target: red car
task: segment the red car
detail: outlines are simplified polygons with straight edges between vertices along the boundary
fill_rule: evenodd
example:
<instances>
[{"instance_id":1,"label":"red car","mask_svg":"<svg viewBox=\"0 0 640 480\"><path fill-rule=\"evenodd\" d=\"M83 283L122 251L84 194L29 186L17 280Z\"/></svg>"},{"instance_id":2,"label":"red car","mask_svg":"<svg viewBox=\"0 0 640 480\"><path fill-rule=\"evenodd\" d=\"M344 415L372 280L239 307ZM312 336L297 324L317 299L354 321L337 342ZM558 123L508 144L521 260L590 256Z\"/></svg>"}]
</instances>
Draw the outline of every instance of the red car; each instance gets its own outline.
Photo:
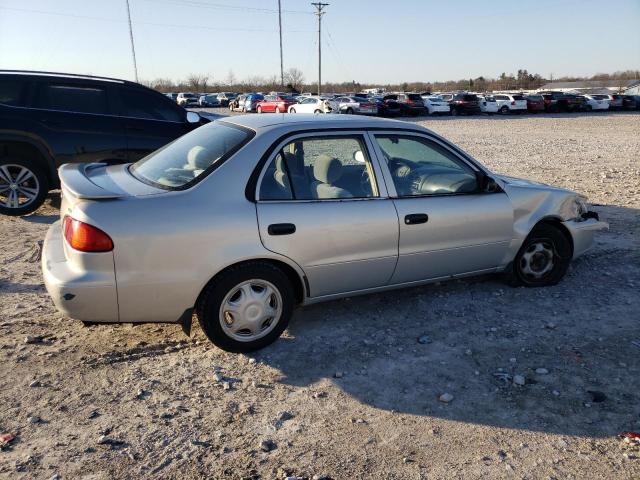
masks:
<instances>
[{"instance_id":1,"label":"red car","mask_svg":"<svg viewBox=\"0 0 640 480\"><path fill-rule=\"evenodd\" d=\"M266 95L263 100L257 103L256 109L257 113L266 113L270 112L281 113L286 113L291 105L298 103L293 97L282 95Z\"/></svg>"},{"instance_id":2,"label":"red car","mask_svg":"<svg viewBox=\"0 0 640 480\"><path fill-rule=\"evenodd\" d=\"M527 110L532 113L543 112L545 111L545 101L543 95L529 95L525 97L527 101Z\"/></svg>"}]
</instances>

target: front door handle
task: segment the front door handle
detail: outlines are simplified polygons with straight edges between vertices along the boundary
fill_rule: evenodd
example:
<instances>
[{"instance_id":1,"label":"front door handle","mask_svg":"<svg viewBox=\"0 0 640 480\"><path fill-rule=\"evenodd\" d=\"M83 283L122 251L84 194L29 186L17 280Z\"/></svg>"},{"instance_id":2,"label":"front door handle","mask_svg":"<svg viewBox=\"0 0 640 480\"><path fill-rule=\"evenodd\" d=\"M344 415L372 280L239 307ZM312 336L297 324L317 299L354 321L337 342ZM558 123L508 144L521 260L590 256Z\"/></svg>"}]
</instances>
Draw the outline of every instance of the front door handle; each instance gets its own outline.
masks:
<instances>
[{"instance_id":1,"label":"front door handle","mask_svg":"<svg viewBox=\"0 0 640 480\"><path fill-rule=\"evenodd\" d=\"M406 225L411 225L427 223L429 218L427 214L421 213L417 213L415 214L409 214L405 216L404 221Z\"/></svg>"},{"instance_id":2,"label":"front door handle","mask_svg":"<svg viewBox=\"0 0 640 480\"><path fill-rule=\"evenodd\" d=\"M295 233L296 229L296 225L289 223L280 223L278 224L272 224L268 226L268 234L273 236L282 235L287 235Z\"/></svg>"}]
</instances>

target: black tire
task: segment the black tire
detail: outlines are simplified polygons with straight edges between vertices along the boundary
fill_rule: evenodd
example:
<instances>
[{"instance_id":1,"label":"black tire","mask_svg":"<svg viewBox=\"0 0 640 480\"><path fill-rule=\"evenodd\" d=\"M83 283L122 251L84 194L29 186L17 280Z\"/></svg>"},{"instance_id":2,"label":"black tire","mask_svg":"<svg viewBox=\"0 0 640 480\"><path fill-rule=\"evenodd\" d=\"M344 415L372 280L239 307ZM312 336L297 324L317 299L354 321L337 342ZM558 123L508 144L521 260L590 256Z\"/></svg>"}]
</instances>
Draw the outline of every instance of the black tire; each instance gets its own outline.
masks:
<instances>
[{"instance_id":1,"label":"black tire","mask_svg":"<svg viewBox=\"0 0 640 480\"><path fill-rule=\"evenodd\" d=\"M261 114L262 113L262 109L260 105L258 105L257 108L257 110L256 110L258 114Z\"/></svg>"},{"instance_id":2,"label":"black tire","mask_svg":"<svg viewBox=\"0 0 640 480\"><path fill-rule=\"evenodd\" d=\"M456 108L452 108L450 111L450 115L453 116L458 116L459 113L457 109Z\"/></svg>"},{"instance_id":3,"label":"black tire","mask_svg":"<svg viewBox=\"0 0 640 480\"><path fill-rule=\"evenodd\" d=\"M12 177L17 174L17 172L20 167L28 169L33 175L33 179L29 179L25 182L21 183L22 186L36 190L35 196L29 202L23 202L23 206L17 207L11 207L6 205L8 191L0 192L0 210L0 214L11 216L20 216L29 214L37 210L44 202L49 189L49 181L47 176L39 164L31 160L17 157L3 157L0 161L0 168L4 169L0 177L0 191L6 186L10 188L5 179L7 170Z\"/></svg>"},{"instance_id":4,"label":"black tire","mask_svg":"<svg viewBox=\"0 0 640 480\"><path fill-rule=\"evenodd\" d=\"M506 106L504 106L500 108L499 113L503 115L507 115L509 112L509 108Z\"/></svg>"},{"instance_id":5,"label":"black tire","mask_svg":"<svg viewBox=\"0 0 640 480\"><path fill-rule=\"evenodd\" d=\"M507 283L514 286L538 287L555 285L563 278L566 273L572 257L572 247L571 240L559 228L547 223L543 223L536 226L530 233L505 273ZM525 255L532 252L536 245L543 245L552 252L552 264L550 270L537 279L534 275L526 273L526 262Z\"/></svg>"},{"instance_id":6,"label":"black tire","mask_svg":"<svg viewBox=\"0 0 640 480\"><path fill-rule=\"evenodd\" d=\"M275 112L276 113L278 114L281 113L280 108L278 107L276 107Z\"/></svg>"},{"instance_id":7,"label":"black tire","mask_svg":"<svg viewBox=\"0 0 640 480\"><path fill-rule=\"evenodd\" d=\"M294 302L295 297L293 287L286 274L275 266L267 262L251 262L232 267L222 273L206 286L201 295L196 306L197 316L202 329L211 342L223 350L236 353L245 353L260 349L274 342L287 327L293 312ZM252 279L263 280L271 283L278 291L282 299L282 312L275 327L266 335L253 341L240 341L232 338L226 334L220 323L220 307L226 295L239 284Z\"/></svg>"},{"instance_id":8,"label":"black tire","mask_svg":"<svg viewBox=\"0 0 640 480\"><path fill-rule=\"evenodd\" d=\"M317 109L314 111L314 114L321 114L322 112L321 110Z\"/></svg>"},{"instance_id":9,"label":"black tire","mask_svg":"<svg viewBox=\"0 0 640 480\"><path fill-rule=\"evenodd\" d=\"M290 108L289 113L294 113L295 115L296 111L295 108L291 107L293 108Z\"/></svg>"},{"instance_id":10,"label":"black tire","mask_svg":"<svg viewBox=\"0 0 640 480\"><path fill-rule=\"evenodd\" d=\"M353 114L353 109L350 107L348 107L345 111L345 113L350 115Z\"/></svg>"}]
</instances>

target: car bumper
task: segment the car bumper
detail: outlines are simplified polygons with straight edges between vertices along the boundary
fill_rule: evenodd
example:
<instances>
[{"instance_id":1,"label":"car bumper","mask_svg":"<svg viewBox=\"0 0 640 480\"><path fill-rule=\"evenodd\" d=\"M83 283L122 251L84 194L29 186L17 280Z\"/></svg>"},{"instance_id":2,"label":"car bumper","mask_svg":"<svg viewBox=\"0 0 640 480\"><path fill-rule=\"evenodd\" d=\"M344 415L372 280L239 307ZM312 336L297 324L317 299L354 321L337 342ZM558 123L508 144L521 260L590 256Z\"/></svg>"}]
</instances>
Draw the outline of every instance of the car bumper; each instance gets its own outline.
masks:
<instances>
[{"instance_id":1,"label":"car bumper","mask_svg":"<svg viewBox=\"0 0 640 480\"><path fill-rule=\"evenodd\" d=\"M49 229L44 240L41 263L45 286L57 309L68 317L89 322L119 322L116 284L112 252L100 253L85 253L74 251L65 246L62 233L61 222L57 221ZM65 247L70 249L69 256L74 256L73 261L69 260Z\"/></svg>"},{"instance_id":2,"label":"car bumper","mask_svg":"<svg viewBox=\"0 0 640 480\"><path fill-rule=\"evenodd\" d=\"M569 232L573 240L573 257L574 259L588 251L593 245L593 239L595 232L609 229L609 224L605 222L600 221L598 215L594 212L588 212L588 213L583 220L571 220L563 222L563 224Z\"/></svg>"}]
</instances>

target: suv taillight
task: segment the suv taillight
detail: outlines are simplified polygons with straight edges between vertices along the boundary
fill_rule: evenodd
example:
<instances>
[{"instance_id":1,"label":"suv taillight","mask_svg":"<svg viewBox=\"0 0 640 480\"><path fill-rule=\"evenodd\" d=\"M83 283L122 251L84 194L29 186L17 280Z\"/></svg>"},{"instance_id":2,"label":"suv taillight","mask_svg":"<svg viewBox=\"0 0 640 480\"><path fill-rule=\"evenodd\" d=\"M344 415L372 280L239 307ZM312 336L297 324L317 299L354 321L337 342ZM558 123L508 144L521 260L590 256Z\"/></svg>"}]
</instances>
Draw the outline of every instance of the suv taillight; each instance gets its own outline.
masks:
<instances>
[{"instance_id":1,"label":"suv taillight","mask_svg":"<svg viewBox=\"0 0 640 480\"><path fill-rule=\"evenodd\" d=\"M113 250L114 247L112 239L103 231L93 226L75 219L69 216L65 216L63 222L63 230L64 236L70 246L76 250L84 252L107 252Z\"/></svg>"}]
</instances>

